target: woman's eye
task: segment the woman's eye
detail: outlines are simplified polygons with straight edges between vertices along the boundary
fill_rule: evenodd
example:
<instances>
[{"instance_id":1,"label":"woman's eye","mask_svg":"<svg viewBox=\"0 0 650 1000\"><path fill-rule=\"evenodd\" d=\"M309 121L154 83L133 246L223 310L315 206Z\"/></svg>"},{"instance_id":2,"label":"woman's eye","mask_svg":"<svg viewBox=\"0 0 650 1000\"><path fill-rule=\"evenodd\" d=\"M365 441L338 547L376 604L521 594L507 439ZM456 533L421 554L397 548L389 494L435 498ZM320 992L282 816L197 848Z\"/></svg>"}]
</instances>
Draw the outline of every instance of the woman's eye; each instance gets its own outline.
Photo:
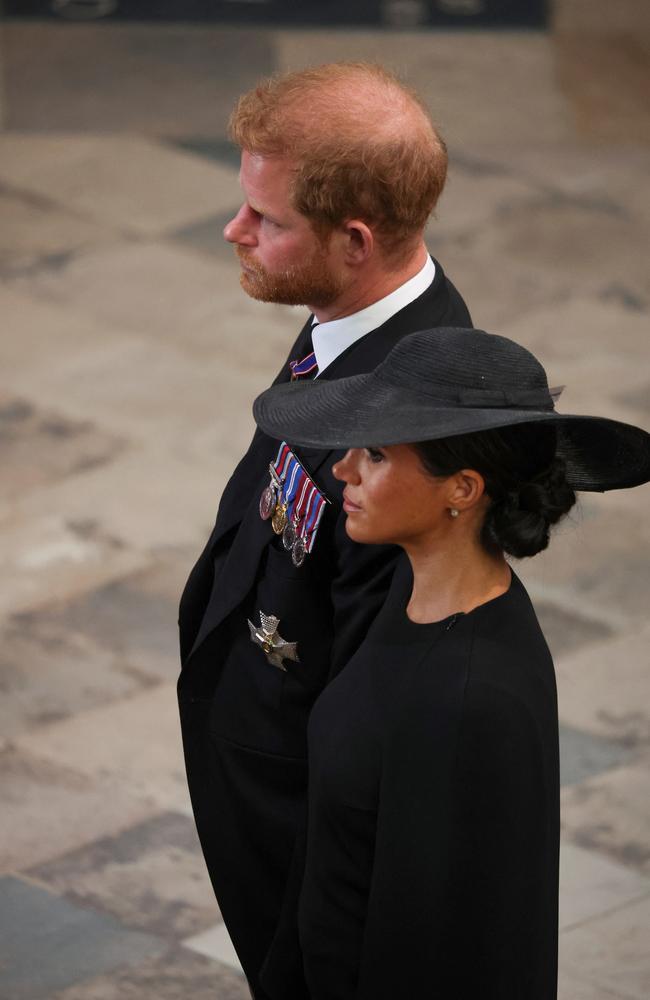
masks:
<instances>
[{"instance_id":1,"label":"woman's eye","mask_svg":"<svg viewBox=\"0 0 650 1000\"><path fill-rule=\"evenodd\" d=\"M383 461L384 455L381 450L369 447L365 449L368 456L372 463L377 463Z\"/></svg>"}]
</instances>

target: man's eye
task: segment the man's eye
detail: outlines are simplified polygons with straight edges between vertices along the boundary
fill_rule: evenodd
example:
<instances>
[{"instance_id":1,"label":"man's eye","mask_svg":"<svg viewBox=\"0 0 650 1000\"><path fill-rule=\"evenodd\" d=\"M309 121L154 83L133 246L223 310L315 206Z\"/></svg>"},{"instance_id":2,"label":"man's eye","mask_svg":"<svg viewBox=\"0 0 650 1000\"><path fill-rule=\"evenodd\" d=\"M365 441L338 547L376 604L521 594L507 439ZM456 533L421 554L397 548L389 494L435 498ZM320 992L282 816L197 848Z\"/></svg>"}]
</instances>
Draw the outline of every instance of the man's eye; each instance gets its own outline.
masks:
<instances>
[{"instance_id":1,"label":"man's eye","mask_svg":"<svg viewBox=\"0 0 650 1000\"><path fill-rule=\"evenodd\" d=\"M382 461L384 457L383 451L375 448L369 447L365 449L368 456L373 463L378 463Z\"/></svg>"}]
</instances>

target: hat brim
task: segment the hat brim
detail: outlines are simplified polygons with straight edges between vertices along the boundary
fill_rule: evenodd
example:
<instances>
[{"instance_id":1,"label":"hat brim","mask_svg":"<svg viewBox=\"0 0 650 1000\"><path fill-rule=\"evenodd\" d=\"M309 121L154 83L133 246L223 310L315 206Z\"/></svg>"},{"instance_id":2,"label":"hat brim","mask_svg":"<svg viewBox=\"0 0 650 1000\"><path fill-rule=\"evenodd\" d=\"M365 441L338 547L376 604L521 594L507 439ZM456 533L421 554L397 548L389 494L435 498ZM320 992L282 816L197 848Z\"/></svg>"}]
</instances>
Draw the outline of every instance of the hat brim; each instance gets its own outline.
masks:
<instances>
[{"instance_id":1,"label":"hat brim","mask_svg":"<svg viewBox=\"0 0 650 1000\"><path fill-rule=\"evenodd\" d=\"M261 394L254 402L254 416L261 429L270 436L306 448L333 449L400 444L439 439L517 424L552 422L558 430L558 451L566 461L568 481L574 489L584 491L604 491L636 486L650 480L650 435L638 427L601 417L560 414L552 410L501 408L474 408L436 404L430 395L393 386L379 379L372 372L332 381L296 382L274 386Z\"/></svg>"}]
</instances>

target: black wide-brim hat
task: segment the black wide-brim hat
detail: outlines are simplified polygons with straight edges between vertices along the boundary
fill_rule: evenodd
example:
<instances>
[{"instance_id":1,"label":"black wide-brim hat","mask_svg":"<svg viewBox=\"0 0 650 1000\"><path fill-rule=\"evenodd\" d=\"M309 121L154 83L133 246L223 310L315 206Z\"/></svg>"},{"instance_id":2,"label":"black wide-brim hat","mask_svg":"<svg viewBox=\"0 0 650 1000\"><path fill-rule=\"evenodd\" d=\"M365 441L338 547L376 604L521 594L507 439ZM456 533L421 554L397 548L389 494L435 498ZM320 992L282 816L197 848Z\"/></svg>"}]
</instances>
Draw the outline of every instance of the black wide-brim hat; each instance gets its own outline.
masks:
<instances>
[{"instance_id":1,"label":"black wide-brim hat","mask_svg":"<svg viewBox=\"0 0 650 1000\"><path fill-rule=\"evenodd\" d=\"M529 351L509 339L474 329L438 328L415 333L403 338L373 372L336 380L296 381L275 386L262 393L254 402L254 416L261 429L274 438L283 439L296 446L333 449L415 443L524 423L551 423L557 428L558 452L566 462L568 481L576 491L603 491L636 486L650 480L650 434L633 425L601 417L557 413L544 368Z\"/></svg>"}]
</instances>

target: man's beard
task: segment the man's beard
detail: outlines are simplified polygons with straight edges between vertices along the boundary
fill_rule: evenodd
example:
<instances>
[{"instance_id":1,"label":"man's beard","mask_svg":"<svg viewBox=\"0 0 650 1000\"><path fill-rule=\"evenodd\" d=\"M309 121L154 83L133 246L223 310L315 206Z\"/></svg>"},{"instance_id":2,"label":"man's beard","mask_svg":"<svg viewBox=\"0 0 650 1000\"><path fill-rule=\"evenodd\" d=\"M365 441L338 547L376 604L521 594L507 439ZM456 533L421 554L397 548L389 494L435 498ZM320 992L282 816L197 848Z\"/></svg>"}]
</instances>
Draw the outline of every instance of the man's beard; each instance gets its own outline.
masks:
<instances>
[{"instance_id":1,"label":"man's beard","mask_svg":"<svg viewBox=\"0 0 650 1000\"><path fill-rule=\"evenodd\" d=\"M241 262L246 265L247 270L242 270L240 281L242 287L249 296L260 301L291 305L307 305L313 308L323 308L331 304L342 293L342 285L330 272L325 253L318 249L303 263L290 266L279 272L270 272L261 265L250 258L242 247L236 245L235 250Z\"/></svg>"}]
</instances>

